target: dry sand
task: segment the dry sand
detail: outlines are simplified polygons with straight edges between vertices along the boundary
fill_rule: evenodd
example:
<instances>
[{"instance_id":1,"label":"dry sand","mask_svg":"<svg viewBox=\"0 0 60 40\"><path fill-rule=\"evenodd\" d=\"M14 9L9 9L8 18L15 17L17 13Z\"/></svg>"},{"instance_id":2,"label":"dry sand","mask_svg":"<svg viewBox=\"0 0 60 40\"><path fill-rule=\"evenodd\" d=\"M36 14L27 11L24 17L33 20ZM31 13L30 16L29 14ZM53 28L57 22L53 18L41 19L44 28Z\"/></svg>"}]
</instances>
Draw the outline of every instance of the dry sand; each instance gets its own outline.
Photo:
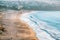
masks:
<instances>
[{"instance_id":1,"label":"dry sand","mask_svg":"<svg viewBox=\"0 0 60 40\"><path fill-rule=\"evenodd\" d=\"M3 24L2 25L5 28L6 32L4 32L0 35L0 40L38 40L38 38L36 36L35 32L33 31L33 29L29 28L29 25L26 23L25 22L18 18L12 18L12 19L10 18L12 14L14 16L18 15L19 13L21 14L22 12L4 12L4 17L2 21ZM9 15L9 13L11 14ZM6 16L5 13L6 13ZM7 17L7 20L6 17ZM16 13L14 14L14 13ZM8 16L9 15L9 16ZM10 16L10 17L9 16ZM4 19L5 18L5 19ZM1 24L1 23L0 24Z\"/></svg>"}]
</instances>

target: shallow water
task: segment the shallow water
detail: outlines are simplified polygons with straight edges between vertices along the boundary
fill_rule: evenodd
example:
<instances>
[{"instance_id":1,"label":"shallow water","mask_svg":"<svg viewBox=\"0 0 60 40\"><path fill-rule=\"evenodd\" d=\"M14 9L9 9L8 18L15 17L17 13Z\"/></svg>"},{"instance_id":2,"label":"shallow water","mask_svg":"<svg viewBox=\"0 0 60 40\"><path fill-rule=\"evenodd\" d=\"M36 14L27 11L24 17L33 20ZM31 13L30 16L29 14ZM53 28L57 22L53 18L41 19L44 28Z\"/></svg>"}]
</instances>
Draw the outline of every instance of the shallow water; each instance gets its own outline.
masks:
<instances>
[{"instance_id":1,"label":"shallow water","mask_svg":"<svg viewBox=\"0 0 60 40\"><path fill-rule=\"evenodd\" d=\"M3 1L2 0L0 0L0 11L5 11L10 9L10 10L13 9L13 10L17 10L15 11L16 14L16 11L18 11L18 10L40 10L40 11L34 11L24 14L22 16L20 16L21 20L25 21L28 25L30 25L31 28L36 32L36 35L38 37L39 40L60 40L60 11L52 11L52 10L60 10L60 5L59 4L60 4L60 1L59 0L48 0L48 1L44 0L42 1L42 0L39 1L36 1L34 0L32 1L32 0L31 1L28 1L28 2L25 0L25 1L21 0L19 1L19 0L15 0L14 2L13 0L9 0L8 2L7 0L4 1L4 0ZM6 17L3 17L8 19L14 19L17 14L16 15L12 13L12 16L10 16L11 12L13 12L13 11L10 11L10 14L7 15ZM12 24L9 25L13 25L12 21L11 22ZM50 10L49 12L48 10ZM8 17L9 15L10 17ZM22 12L25 13L25 12ZM11 30L11 31L14 29ZM42 11L43 10L43 11ZM45 11L44 10L45 10ZM47 10L47 11L46 10ZM18 12L17 12L18 13ZM14 16L13 16L14 15ZM14 18L13 18L14 17ZM11 29L11 28L10 28Z\"/></svg>"},{"instance_id":2,"label":"shallow water","mask_svg":"<svg viewBox=\"0 0 60 40\"><path fill-rule=\"evenodd\" d=\"M28 13L24 14L20 17L23 21L27 22L34 31L36 32L36 36L37 36L39 40L60 40L60 11L34 11L30 12L28 15Z\"/></svg>"}]
</instances>

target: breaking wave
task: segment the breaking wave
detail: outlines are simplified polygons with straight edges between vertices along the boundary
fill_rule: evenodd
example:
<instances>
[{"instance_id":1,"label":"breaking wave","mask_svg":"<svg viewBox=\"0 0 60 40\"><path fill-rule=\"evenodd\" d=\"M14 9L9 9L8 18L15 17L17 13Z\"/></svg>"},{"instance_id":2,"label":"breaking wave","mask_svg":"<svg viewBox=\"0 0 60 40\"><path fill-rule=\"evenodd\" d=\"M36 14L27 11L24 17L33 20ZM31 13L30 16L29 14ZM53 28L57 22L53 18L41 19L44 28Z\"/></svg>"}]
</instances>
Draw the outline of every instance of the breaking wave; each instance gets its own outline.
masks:
<instances>
[{"instance_id":1,"label":"breaking wave","mask_svg":"<svg viewBox=\"0 0 60 40\"><path fill-rule=\"evenodd\" d=\"M60 11L33 11L28 14L28 13L22 15L21 18L22 20L28 23L29 26L30 24L30 27L36 32L36 36L40 39L38 40L60 40L60 18L59 14L60 16Z\"/></svg>"}]
</instances>

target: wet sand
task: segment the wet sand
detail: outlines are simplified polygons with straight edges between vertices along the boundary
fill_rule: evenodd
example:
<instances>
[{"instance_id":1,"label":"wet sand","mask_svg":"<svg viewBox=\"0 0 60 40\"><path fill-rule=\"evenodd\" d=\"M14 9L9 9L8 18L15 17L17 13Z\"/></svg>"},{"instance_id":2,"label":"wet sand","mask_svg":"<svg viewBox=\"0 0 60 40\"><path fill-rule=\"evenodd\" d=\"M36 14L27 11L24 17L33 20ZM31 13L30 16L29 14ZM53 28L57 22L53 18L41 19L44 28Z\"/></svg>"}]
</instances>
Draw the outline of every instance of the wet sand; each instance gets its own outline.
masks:
<instances>
[{"instance_id":1,"label":"wet sand","mask_svg":"<svg viewBox=\"0 0 60 40\"><path fill-rule=\"evenodd\" d=\"M5 11L4 16L4 17L2 21L3 24L2 24L6 31L7 32L3 32L1 36L0 34L0 40L38 40L38 38L37 38L35 33L32 28L29 28L29 25L20 19L15 16L19 14L21 15L21 12L6 12ZM5 14L6 13L6 16ZM15 13L15 14L14 15L14 13Z\"/></svg>"}]
</instances>

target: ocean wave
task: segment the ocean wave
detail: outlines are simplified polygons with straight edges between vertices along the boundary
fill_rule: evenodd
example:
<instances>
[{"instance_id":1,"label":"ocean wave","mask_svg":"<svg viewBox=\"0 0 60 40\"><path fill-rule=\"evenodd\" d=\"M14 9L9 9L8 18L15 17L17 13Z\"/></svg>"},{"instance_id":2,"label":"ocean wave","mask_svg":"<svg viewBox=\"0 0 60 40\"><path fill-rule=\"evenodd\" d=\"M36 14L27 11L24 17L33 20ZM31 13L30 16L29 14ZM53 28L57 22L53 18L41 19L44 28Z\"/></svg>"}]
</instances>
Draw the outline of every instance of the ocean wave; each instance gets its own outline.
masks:
<instances>
[{"instance_id":1,"label":"ocean wave","mask_svg":"<svg viewBox=\"0 0 60 40\"><path fill-rule=\"evenodd\" d=\"M28 13L22 15L20 18L24 21L29 25L30 25L30 27L36 32L36 36L40 39L38 40L60 40L60 26L59 23L60 25L60 21L58 20L60 20L60 16L58 15L60 15L60 11L55 11L57 12L53 11L33 11L28 14ZM58 25L59 25L59 26L58 26Z\"/></svg>"}]
</instances>

